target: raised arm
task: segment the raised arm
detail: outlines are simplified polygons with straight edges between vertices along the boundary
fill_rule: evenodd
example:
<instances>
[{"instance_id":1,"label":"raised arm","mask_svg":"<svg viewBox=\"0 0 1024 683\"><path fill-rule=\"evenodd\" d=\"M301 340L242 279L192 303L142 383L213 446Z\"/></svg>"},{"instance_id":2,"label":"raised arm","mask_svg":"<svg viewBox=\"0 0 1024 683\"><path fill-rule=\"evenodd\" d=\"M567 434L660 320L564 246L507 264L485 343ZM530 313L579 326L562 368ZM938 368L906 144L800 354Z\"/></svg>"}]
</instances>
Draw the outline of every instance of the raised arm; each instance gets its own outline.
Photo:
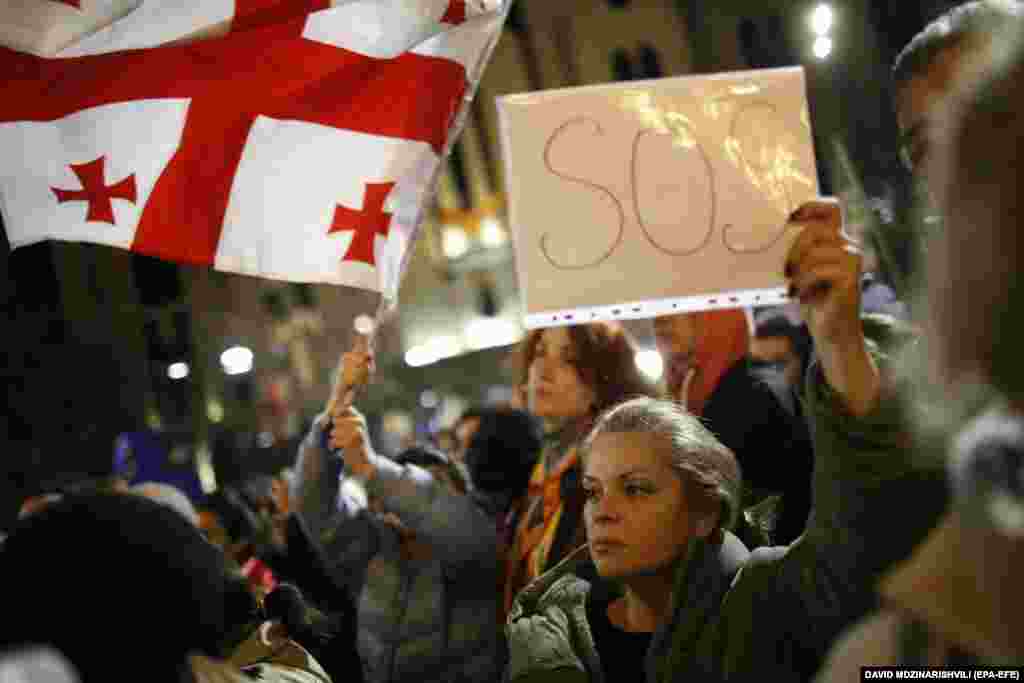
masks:
<instances>
[{"instance_id":1,"label":"raised arm","mask_svg":"<svg viewBox=\"0 0 1024 683\"><path fill-rule=\"evenodd\" d=\"M334 419L333 443L344 450L346 469L365 483L367 493L374 500L379 502L385 512L394 514L408 530L414 532L419 540L428 543L445 564L457 570L472 568L494 568L498 555L495 526L469 496L452 491L425 469L412 465L400 465L374 453L367 434L364 419L352 408Z\"/></svg>"},{"instance_id":2,"label":"raised arm","mask_svg":"<svg viewBox=\"0 0 1024 683\"><path fill-rule=\"evenodd\" d=\"M889 370L886 353L866 338L860 312L861 257L858 247L842 233L839 205L833 201L818 201L804 206L793 218L805 227L790 252L785 271L814 338L817 361L808 376L806 414L811 423L815 455L813 483L814 509L804 537L790 548L780 563L779 589L784 600L797 602L814 626L797 636L805 645L823 650L836 632L874 606L874 585L883 570L907 555L934 524L944 504L945 492L941 467L929 468L915 453L905 398Z\"/></svg>"},{"instance_id":3,"label":"raised arm","mask_svg":"<svg viewBox=\"0 0 1024 683\"><path fill-rule=\"evenodd\" d=\"M292 493L296 509L310 534L311 539L322 552L327 570L335 581L346 586L355 594L361 584L366 565L378 550L382 541L379 527L374 521L367 507L365 493L360 483L352 478L343 461L332 448L332 420L330 411L341 412L345 406L339 399L350 398L352 391L365 382L372 367L372 356L365 352L348 352L343 356L338 380L325 412L315 418L313 426L299 448Z\"/></svg>"},{"instance_id":4,"label":"raised arm","mask_svg":"<svg viewBox=\"0 0 1024 683\"><path fill-rule=\"evenodd\" d=\"M878 366L869 351L860 314L862 267L862 257L859 247L842 232L842 218L839 203L834 200L822 200L805 204L793 214L791 220L805 227L791 249L785 267L785 276L791 280L790 294L799 300L802 314L814 340L816 353L825 378L845 412L854 418L867 416L876 407L881 393L882 383Z\"/></svg>"},{"instance_id":5,"label":"raised arm","mask_svg":"<svg viewBox=\"0 0 1024 683\"><path fill-rule=\"evenodd\" d=\"M815 514L808 531L815 542L832 544L830 551L840 557L847 554L834 546L872 548L867 566L881 565L911 549L903 546L907 536L915 536L918 524L934 522L925 514L920 522L915 510L929 507L924 503L896 506L920 482L941 501L942 468L926 469L915 455L904 395L887 366L887 353L866 338L860 311L861 254L858 247L842 232L840 207L833 200L807 203L793 217L805 227L790 252L785 270L814 339L817 362L809 374L806 396L815 450L814 500ZM902 496L898 491L910 487Z\"/></svg>"}]
</instances>

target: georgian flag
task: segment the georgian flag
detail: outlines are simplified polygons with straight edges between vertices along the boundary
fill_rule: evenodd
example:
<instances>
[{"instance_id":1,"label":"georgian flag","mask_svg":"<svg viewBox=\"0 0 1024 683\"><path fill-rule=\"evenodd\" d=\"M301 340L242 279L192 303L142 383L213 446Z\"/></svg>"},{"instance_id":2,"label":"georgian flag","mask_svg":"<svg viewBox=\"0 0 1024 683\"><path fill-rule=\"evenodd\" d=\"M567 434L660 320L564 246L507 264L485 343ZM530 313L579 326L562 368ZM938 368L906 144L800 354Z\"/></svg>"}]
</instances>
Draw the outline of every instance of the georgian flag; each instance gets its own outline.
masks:
<instances>
[{"instance_id":1,"label":"georgian flag","mask_svg":"<svg viewBox=\"0 0 1024 683\"><path fill-rule=\"evenodd\" d=\"M509 0L308 0L205 0L195 3L154 0L21 0L0 5L0 70L6 77L0 107L0 209L11 248L49 239L106 244L166 259L277 279L357 286L395 297L407 251L437 171L499 33Z\"/></svg>"}]
</instances>

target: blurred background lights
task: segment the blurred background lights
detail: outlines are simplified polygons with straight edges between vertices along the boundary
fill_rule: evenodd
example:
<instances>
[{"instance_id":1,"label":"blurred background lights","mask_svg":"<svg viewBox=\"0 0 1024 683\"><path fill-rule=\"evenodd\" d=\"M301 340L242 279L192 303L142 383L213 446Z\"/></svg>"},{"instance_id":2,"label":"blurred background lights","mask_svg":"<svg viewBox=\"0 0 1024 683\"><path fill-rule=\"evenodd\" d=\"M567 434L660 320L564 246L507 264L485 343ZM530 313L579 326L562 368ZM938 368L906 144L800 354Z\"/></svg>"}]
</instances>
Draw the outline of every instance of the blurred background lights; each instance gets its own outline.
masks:
<instances>
[{"instance_id":1,"label":"blurred background lights","mask_svg":"<svg viewBox=\"0 0 1024 683\"><path fill-rule=\"evenodd\" d=\"M832 8L827 4L818 4L811 13L810 18L810 22L812 30L817 36L825 36L833 26L834 16Z\"/></svg>"},{"instance_id":2,"label":"blurred background lights","mask_svg":"<svg viewBox=\"0 0 1024 683\"><path fill-rule=\"evenodd\" d=\"M431 364L437 360L426 345L420 345L411 348L406 351L405 358L406 364L412 367L421 367Z\"/></svg>"},{"instance_id":3,"label":"blurred background lights","mask_svg":"<svg viewBox=\"0 0 1024 683\"><path fill-rule=\"evenodd\" d=\"M207 417L214 423L220 423L224 418L224 406L218 399L210 399L207 404Z\"/></svg>"},{"instance_id":4,"label":"blurred background lights","mask_svg":"<svg viewBox=\"0 0 1024 683\"><path fill-rule=\"evenodd\" d=\"M510 345L518 342L522 337L522 328L514 321L507 318L495 318L480 317L470 320L467 324L465 330L467 344L473 351Z\"/></svg>"},{"instance_id":5,"label":"blurred background lights","mask_svg":"<svg viewBox=\"0 0 1024 683\"><path fill-rule=\"evenodd\" d=\"M354 327L355 331L362 335L367 336L373 333L375 326L373 318L365 314L360 314L354 318Z\"/></svg>"},{"instance_id":6,"label":"blurred background lights","mask_svg":"<svg viewBox=\"0 0 1024 683\"><path fill-rule=\"evenodd\" d=\"M648 349L637 352L635 356L635 363L639 370L650 380L655 382L661 379L664 369L663 359L659 353L655 350Z\"/></svg>"},{"instance_id":7,"label":"blurred background lights","mask_svg":"<svg viewBox=\"0 0 1024 683\"><path fill-rule=\"evenodd\" d=\"M507 235L505 230L498 218L490 217L485 219L481 222L480 231L480 239L484 246L494 248L502 246L507 242Z\"/></svg>"},{"instance_id":8,"label":"blurred background lights","mask_svg":"<svg viewBox=\"0 0 1024 683\"><path fill-rule=\"evenodd\" d=\"M168 377L173 380L179 380L188 377L190 370L188 364L184 362L176 362L169 365L167 372Z\"/></svg>"},{"instance_id":9,"label":"blurred background lights","mask_svg":"<svg viewBox=\"0 0 1024 683\"><path fill-rule=\"evenodd\" d=\"M248 348L241 346L234 346L224 351L221 355L220 359L224 372L229 375L237 375L249 372L253 366L253 352Z\"/></svg>"},{"instance_id":10,"label":"blurred background lights","mask_svg":"<svg viewBox=\"0 0 1024 683\"><path fill-rule=\"evenodd\" d=\"M457 225L448 225L443 228L442 237L442 246L445 256L450 259L457 259L465 255L469 248L469 242L468 237L464 229Z\"/></svg>"},{"instance_id":11,"label":"blurred background lights","mask_svg":"<svg viewBox=\"0 0 1024 683\"><path fill-rule=\"evenodd\" d=\"M420 367L429 365L443 359L455 356L461 353L463 349L457 338L452 335L441 335L430 339L426 343L410 348L405 355L406 364L412 367Z\"/></svg>"},{"instance_id":12,"label":"blurred background lights","mask_svg":"<svg viewBox=\"0 0 1024 683\"><path fill-rule=\"evenodd\" d=\"M833 43L830 37L824 36L820 36L815 39L813 46L814 55L819 59L825 59L832 53Z\"/></svg>"}]
</instances>

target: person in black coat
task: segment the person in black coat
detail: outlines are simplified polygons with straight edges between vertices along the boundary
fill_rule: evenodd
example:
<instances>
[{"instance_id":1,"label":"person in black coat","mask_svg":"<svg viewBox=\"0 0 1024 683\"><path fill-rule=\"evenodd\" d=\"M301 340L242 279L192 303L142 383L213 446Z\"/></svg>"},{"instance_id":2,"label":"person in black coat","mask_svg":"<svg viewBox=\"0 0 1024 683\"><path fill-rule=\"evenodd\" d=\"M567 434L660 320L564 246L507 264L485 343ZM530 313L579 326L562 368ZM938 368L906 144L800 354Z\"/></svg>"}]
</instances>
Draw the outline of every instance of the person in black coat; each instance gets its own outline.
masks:
<instances>
[{"instance_id":1,"label":"person in black coat","mask_svg":"<svg viewBox=\"0 0 1024 683\"><path fill-rule=\"evenodd\" d=\"M803 532L811 507L810 485L813 469L813 449L806 423L787 409L782 382L773 386L754 373L748 359L750 337L748 321L743 311L734 309L659 317L653 322L658 349L666 361L667 388L670 396L696 415L737 457L745 481L744 506L748 511L740 521L763 531L768 526L767 538L757 533L740 535L749 544L788 544ZM759 506L754 512L749 508L772 495L781 495L781 508L769 514Z\"/></svg>"}]
</instances>

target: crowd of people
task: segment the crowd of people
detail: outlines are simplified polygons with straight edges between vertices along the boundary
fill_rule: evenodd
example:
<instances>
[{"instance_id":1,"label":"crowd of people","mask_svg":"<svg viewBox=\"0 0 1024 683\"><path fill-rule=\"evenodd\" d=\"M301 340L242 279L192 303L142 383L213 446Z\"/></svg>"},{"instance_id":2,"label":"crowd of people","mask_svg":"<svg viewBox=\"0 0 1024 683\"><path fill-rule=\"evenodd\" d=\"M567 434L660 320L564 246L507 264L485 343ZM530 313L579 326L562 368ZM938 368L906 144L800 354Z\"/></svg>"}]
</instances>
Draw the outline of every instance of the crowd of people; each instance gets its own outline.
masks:
<instances>
[{"instance_id":1,"label":"crowd of people","mask_svg":"<svg viewBox=\"0 0 1024 683\"><path fill-rule=\"evenodd\" d=\"M376 372L373 351L364 345L343 353L333 394L299 449L290 481L262 477L220 490L197 507L170 486L111 481L100 487L32 497L0 551L9 608L0 628L0 671L84 682L141 676L158 681L583 682L716 680L859 681L861 666L1021 666L1024 593L1016 570L1024 567L1024 374L1018 361L1024 245L1017 214L1024 174L1017 152L1023 151L1024 13L1016 3L984 1L964 4L928 25L894 64L894 92L906 159L942 219L940 229L922 226L921 301L865 314L868 288L861 248L844 233L840 203L824 198L801 205L788 219L800 233L780 267L801 316L732 310L679 314L650 323L667 371L664 386L653 386L636 367L634 341L621 325L607 322L534 330L519 347L518 405L476 407L455 424L449 444L418 444L391 458L377 453L358 405L358 391ZM974 411L945 410L947 440L923 439L919 422L922 385L941 386L945 402L956 402L960 386L984 386L984 401Z\"/></svg>"}]
</instances>

